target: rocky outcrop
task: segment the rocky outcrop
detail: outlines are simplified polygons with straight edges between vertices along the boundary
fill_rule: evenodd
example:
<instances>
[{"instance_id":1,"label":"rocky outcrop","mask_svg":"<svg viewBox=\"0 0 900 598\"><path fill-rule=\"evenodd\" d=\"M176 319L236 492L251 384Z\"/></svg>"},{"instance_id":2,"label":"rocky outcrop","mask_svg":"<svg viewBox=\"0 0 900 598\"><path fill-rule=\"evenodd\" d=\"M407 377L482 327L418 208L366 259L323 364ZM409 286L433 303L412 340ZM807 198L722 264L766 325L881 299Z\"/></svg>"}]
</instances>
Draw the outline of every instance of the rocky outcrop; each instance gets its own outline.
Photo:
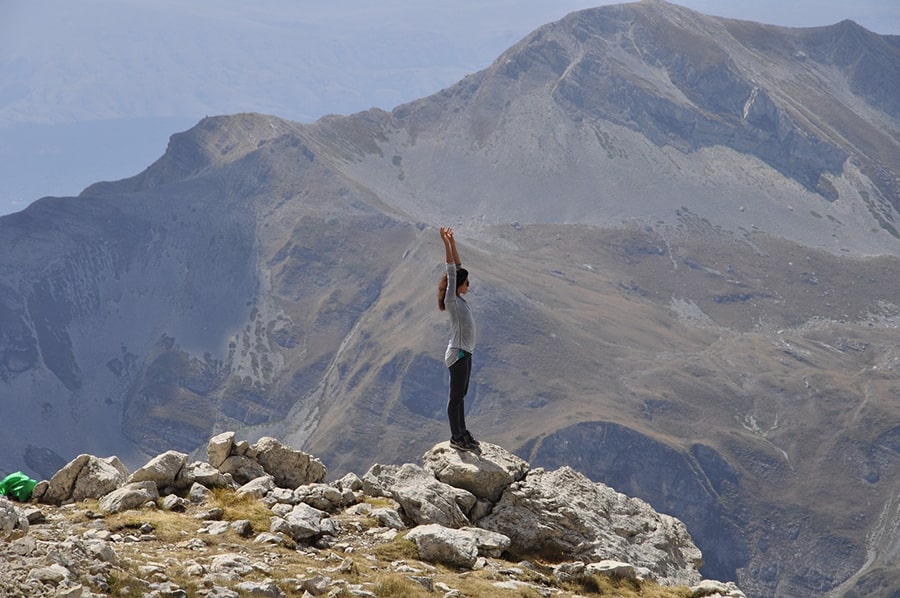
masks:
<instances>
[{"instance_id":1,"label":"rocky outcrop","mask_svg":"<svg viewBox=\"0 0 900 598\"><path fill-rule=\"evenodd\" d=\"M478 455L458 451L449 446L449 441L438 444L423 456L424 467L433 473L438 480L455 487L467 490L478 498L495 502L499 500L504 490L513 483L523 479L528 469L528 463L522 459L493 444L485 443Z\"/></svg>"},{"instance_id":2,"label":"rocky outcrop","mask_svg":"<svg viewBox=\"0 0 900 598\"><path fill-rule=\"evenodd\" d=\"M136 509L154 501L160 496L156 484L152 481L142 481L129 483L119 488L100 498L99 505L100 510L105 513L116 513L127 510Z\"/></svg>"},{"instance_id":3,"label":"rocky outcrop","mask_svg":"<svg viewBox=\"0 0 900 598\"><path fill-rule=\"evenodd\" d=\"M721 579L734 579L756 540L737 525L729 510L740 503L740 476L736 469L715 449L697 443L688 451L678 450L653 437L614 422L602 421L585 421L546 435L525 451L534 466L550 470L578 462L578 470L592 480L599 480L625 494L643 499L658 510L674 516L688 526L694 539L704 554L704 574Z\"/></svg>"},{"instance_id":4,"label":"rocky outcrop","mask_svg":"<svg viewBox=\"0 0 900 598\"><path fill-rule=\"evenodd\" d=\"M495 532L510 540L509 549L516 554L542 553L587 563L616 559L629 562L645 577L668 583L689 585L699 581L702 556L683 524L675 518L657 513L644 501L627 497L602 484L596 484L567 466L554 471L530 470L526 462L496 445L482 442L481 452L462 452L450 449L448 443L441 443L427 452L422 458L431 474L414 465L392 466L374 465L363 478L366 493L396 499L406 515L419 525L430 524L426 541L416 532L417 544L426 543L437 554L448 554L454 564L472 561L475 540L463 534L446 532L445 528L459 528L471 521L477 527Z\"/></svg>"},{"instance_id":5,"label":"rocky outcrop","mask_svg":"<svg viewBox=\"0 0 900 598\"><path fill-rule=\"evenodd\" d=\"M602 484L595 484L568 466L554 471L535 469L529 472L523 481L510 485L489 515L479 521L479 526L508 535L515 551L544 551L587 562L617 559L629 562L645 572L645 576L685 585L693 584L701 580L698 571L702 564L702 556L682 523L675 518L655 512L646 502L625 496Z\"/></svg>"},{"instance_id":6,"label":"rocky outcrop","mask_svg":"<svg viewBox=\"0 0 900 598\"><path fill-rule=\"evenodd\" d=\"M43 480L35 486L33 497L38 501L55 505L92 498L100 498L119 488L125 482L134 487L149 481L154 489L154 496L146 496L145 501L184 491L196 484L209 488L233 486L269 475L273 486L293 488L323 481L327 470L318 458L284 445L274 438L263 438L255 444L234 443L234 432L226 432L212 438L209 443L210 462L197 461L189 463L187 454L172 450L160 454L130 474L118 458L101 459L90 455L80 455L57 472L49 482ZM240 470L241 475L235 476L233 467L234 459L240 459L248 465ZM134 501L126 501L130 506L124 508L133 508Z\"/></svg>"},{"instance_id":7,"label":"rocky outcrop","mask_svg":"<svg viewBox=\"0 0 900 598\"><path fill-rule=\"evenodd\" d=\"M469 492L438 481L430 472L419 466L407 463L400 466L375 464L363 477L363 489L368 495L389 497L398 502L412 522L416 524L429 524L434 523L453 528L469 525L468 513L476 503L476 497Z\"/></svg>"},{"instance_id":8,"label":"rocky outcrop","mask_svg":"<svg viewBox=\"0 0 900 598\"><path fill-rule=\"evenodd\" d=\"M552 554L565 564L555 567L552 575L563 581L597 574L653 581L667 585L696 585L702 580L698 572L702 557L681 522L655 512L643 501L626 497L565 467L552 471L530 468L528 463L493 444L483 443L480 452L457 452L441 442L423 455L424 468L410 463L399 466L375 465L361 478L351 473L332 483L323 483L324 467L317 459L270 438L248 447L242 456L253 459L268 472L242 485L215 467L224 467L242 444L234 442L233 432L214 437L209 444L210 462L187 463L187 454L166 451L132 473L116 469L117 460L82 455L59 471L50 482L42 482L34 500L48 504L77 503L75 496L98 499L99 510L106 515L146 507L178 512L201 508L195 516L207 521L202 533L220 535L231 531L262 546L273 543L327 548L341 544L348 518L365 517L377 522L380 536L385 542L401 534L415 545L420 559L462 569L484 568L492 558ZM224 521L222 509L202 509L211 488L225 485L237 495L261 501L271 513L268 530L256 533L248 520ZM67 588L74 585L84 565L73 567L74 558L30 569L24 579L36 596L46 587ZM238 580L257 567L245 555L228 553L216 556L204 568L215 578ZM0 498L0 538L7 542L28 537L29 519L14 504ZM120 559L105 537L81 544L79 559L98 558L97 571L114 566ZM20 564L0 566L0 572L18 580L24 572ZM743 596L735 587L720 583L722 590L703 595ZM372 507L365 497L387 498L389 506ZM34 553L33 545L17 543L12 551ZM286 466L301 463L304 467L288 475ZM291 488L284 483L299 477L307 480ZM154 591L174 591L175 587L165 586ZM354 569L349 560L341 568Z\"/></svg>"},{"instance_id":9,"label":"rocky outcrop","mask_svg":"<svg viewBox=\"0 0 900 598\"><path fill-rule=\"evenodd\" d=\"M242 484L265 474L272 475L277 486L293 488L304 484L320 482L326 477L327 470L320 460L307 454L288 447L271 437L262 438L252 446L246 442L235 442L235 432L224 432L210 439L207 450L209 464L225 474L229 474Z\"/></svg>"},{"instance_id":10,"label":"rocky outcrop","mask_svg":"<svg viewBox=\"0 0 900 598\"><path fill-rule=\"evenodd\" d=\"M128 476L127 470L118 458L101 459L91 455L81 454L61 469L49 481L41 481L34 487L33 498L49 504L61 504L65 502L84 500L90 498L99 498L119 487Z\"/></svg>"}]
</instances>

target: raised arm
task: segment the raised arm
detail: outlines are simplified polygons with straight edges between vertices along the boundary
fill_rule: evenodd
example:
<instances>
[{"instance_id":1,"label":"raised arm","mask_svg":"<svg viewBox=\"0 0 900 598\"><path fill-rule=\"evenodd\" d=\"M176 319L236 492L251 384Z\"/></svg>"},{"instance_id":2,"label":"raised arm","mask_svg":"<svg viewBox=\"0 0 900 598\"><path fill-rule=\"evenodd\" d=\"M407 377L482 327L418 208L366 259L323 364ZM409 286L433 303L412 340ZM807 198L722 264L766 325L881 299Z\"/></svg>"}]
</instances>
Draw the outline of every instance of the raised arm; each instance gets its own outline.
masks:
<instances>
[{"instance_id":1,"label":"raised arm","mask_svg":"<svg viewBox=\"0 0 900 598\"><path fill-rule=\"evenodd\" d=\"M457 267L461 267L461 261L456 247L455 240L452 229L448 227L447 231L447 235L449 238L450 247L452 255L453 262Z\"/></svg>"},{"instance_id":2,"label":"raised arm","mask_svg":"<svg viewBox=\"0 0 900 598\"><path fill-rule=\"evenodd\" d=\"M452 239L452 229L441 227L440 230L440 235L445 247L445 251L446 263L456 263L454 258L455 250L455 244Z\"/></svg>"}]
</instances>

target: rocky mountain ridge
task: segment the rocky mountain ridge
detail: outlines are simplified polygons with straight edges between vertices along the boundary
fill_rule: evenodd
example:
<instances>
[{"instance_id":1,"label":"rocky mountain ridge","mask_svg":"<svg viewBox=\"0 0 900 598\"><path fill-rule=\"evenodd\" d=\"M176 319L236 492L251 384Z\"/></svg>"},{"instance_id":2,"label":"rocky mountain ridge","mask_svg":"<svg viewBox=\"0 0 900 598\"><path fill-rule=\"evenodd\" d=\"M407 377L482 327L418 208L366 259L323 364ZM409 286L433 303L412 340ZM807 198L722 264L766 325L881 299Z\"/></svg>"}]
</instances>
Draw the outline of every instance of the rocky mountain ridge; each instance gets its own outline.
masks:
<instances>
[{"instance_id":1,"label":"rocky mountain ridge","mask_svg":"<svg viewBox=\"0 0 900 598\"><path fill-rule=\"evenodd\" d=\"M337 476L378 462L396 465L423 453L446 434L443 411L445 322L432 300L442 258L435 226L454 225L472 282L480 334L469 404L475 435L509 448L536 467L571 467L682 519L705 556L704 576L737 582L750 596L838 595L900 587L893 526L898 484L898 297L895 173L897 117L892 91L897 42L847 23L814 30L794 30L712 18L661 2L643 2L576 13L533 33L485 70L436 95L394 109L326 118L309 127L258 113L213 117L172 138L165 156L132 179L93 185L77 198L46 198L0 221L0 398L7 428L0 437L2 469L49 477L77 454L116 454L131 467L171 447L190 455L219 430L237 430L249 439L273 436L323 457Z\"/></svg>"},{"instance_id":2,"label":"rocky mountain ridge","mask_svg":"<svg viewBox=\"0 0 900 598\"><path fill-rule=\"evenodd\" d=\"M709 17L664 2L648 1L579 12L539 29L503 54L489 67L434 96L401 106L390 113L364 113L337 124L346 138L375 124L382 142L342 147L349 163L338 166L419 218L445 205L453 207L446 215L480 223L509 222L511 213L519 222L572 222L616 226L632 220L671 223L679 210L687 210L729 231L762 231L834 252L896 254L897 179L896 138L900 116L895 101L888 99L898 67L896 38L873 34L848 21L823 29L795 30ZM830 239L810 211L838 221ZM512 176L498 167L534 163L535 169ZM335 149L327 134L314 137L323 148ZM520 202L521 197L553 198L551 202ZM457 170L469 173L467 179L451 176Z\"/></svg>"},{"instance_id":3,"label":"rocky mountain ridge","mask_svg":"<svg viewBox=\"0 0 900 598\"><path fill-rule=\"evenodd\" d=\"M378 577L378 559L360 549L402 541L413 545L420 562L393 562L390 567L423 595L439 589L447 596L476 595L435 582L436 564L447 573L475 570L513 579L482 584L494 595L579 595L563 591L563 582L590 580L594 574L631 582L637 592L646 580L667 585L694 584L686 596L744 596L734 585L701 580L696 568L702 558L681 523L566 468L550 472L535 468L499 447L484 443L478 452L462 453L440 443L423 456L424 468L408 463L400 467L375 465L361 478L352 473L331 484L323 484L326 468L318 459L267 437L251 445L228 431L209 440L207 461L189 462L186 454L168 450L131 473L116 459L81 455L34 489L34 505L21 508L0 497L0 549L4 596L125 596L136 590L147 596L286 596L395 596ZM204 526L193 533L183 530L178 546L196 554L191 560L168 559L155 534L173 532L156 528L149 521L157 512L182 513ZM234 519L214 504L216 488L250 500L267 518ZM503 566L500 557L553 555L556 559L542 566L553 574L546 577L532 563L520 563L533 571L533 582L517 581L513 562ZM290 553L305 553L323 564L307 568L305 579L294 578ZM121 512L142 523L129 529L109 529ZM43 510L47 505L67 505L70 514L54 511L50 522ZM355 573L361 583L349 583L339 575ZM380 496L387 506L372 507ZM228 543L245 537L246 545ZM252 580L262 572L265 581ZM182 587L173 580L188 579Z\"/></svg>"}]
</instances>

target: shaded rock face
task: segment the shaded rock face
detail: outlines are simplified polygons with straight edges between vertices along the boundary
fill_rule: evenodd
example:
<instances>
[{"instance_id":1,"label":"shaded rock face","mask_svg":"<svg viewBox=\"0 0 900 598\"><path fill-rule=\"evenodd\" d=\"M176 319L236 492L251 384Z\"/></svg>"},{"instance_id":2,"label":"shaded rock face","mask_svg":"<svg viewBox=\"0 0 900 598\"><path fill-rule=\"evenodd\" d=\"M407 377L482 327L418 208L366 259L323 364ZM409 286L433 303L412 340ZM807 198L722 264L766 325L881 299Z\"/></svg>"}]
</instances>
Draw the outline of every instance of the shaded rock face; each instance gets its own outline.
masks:
<instances>
[{"instance_id":1,"label":"shaded rock face","mask_svg":"<svg viewBox=\"0 0 900 598\"><path fill-rule=\"evenodd\" d=\"M808 534L803 522L812 514L801 506L786 510L775 504L746 504L741 487L745 477L709 446L695 445L685 452L676 450L649 436L610 422L586 422L559 431L524 450L535 465L551 468L570 463L593 479L645 500L684 522L704 556L702 575L717 579L738 579L744 570L756 571L752 581L744 582L751 595L780 595L778 569L773 563L788 563L791 553L802 552L807 559L822 564L814 568L807 567L793 574L795 587L834 587L853 574L862 564L863 547L835 533ZM759 529L748 529L747 519L763 518L769 524ZM769 457L760 451L755 458L767 462Z\"/></svg>"},{"instance_id":2,"label":"shaded rock face","mask_svg":"<svg viewBox=\"0 0 900 598\"><path fill-rule=\"evenodd\" d=\"M367 495L388 497L398 502L405 516L417 526L418 533L411 535L421 550L447 563L471 567L480 551L500 550L498 543L519 555L544 554L556 559L575 560L591 563L620 559L630 563L646 576L668 584L692 585L701 580L698 570L702 563L702 556L683 523L668 515L658 513L642 500L628 497L603 484L596 483L567 466L551 471L535 468L496 445L482 441L480 450L469 452L455 451L446 442L437 444L423 455L424 468L408 463L398 466L375 464L363 476L363 490ZM494 538L467 531L470 524L498 535ZM454 530L465 527L463 534Z\"/></svg>"},{"instance_id":3,"label":"shaded rock face","mask_svg":"<svg viewBox=\"0 0 900 598\"><path fill-rule=\"evenodd\" d=\"M537 467L554 468L569 464L592 479L649 502L660 510L684 521L704 554L703 574L716 579L737 579L739 569L745 566L750 553L750 541L734 519L736 510L722 507L725 502L740 501L740 476L714 449L700 445L693 447L692 454L686 454L643 434L612 422L584 422L549 435L534 445L523 447L521 452Z\"/></svg>"},{"instance_id":4,"label":"shaded rock face","mask_svg":"<svg viewBox=\"0 0 900 598\"><path fill-rule=\"evenodd\" d=\"M590 562L619 558L624 554L626 561L650 570L674 583L690 585L700 580L695 572L702 563L702 557L683 524L672 517L655 513L648 504L636 499L630 499L603 484L596 484L567 466L550 472L538 468L530 471L526 479L510 486L490 513L480 521L479 526L510 536L512 550L540 550L563 555L572 555Z\"/></svg>"},{"instance_id":5,"label":"shaded rock face","mask_svg":"<svg viewBox=\"0 0 900 598\"><path fill-rule=\"evenodd\" d=\"M837 196L828 190L818 189L822 173L839 174L849 153L802 128L752 80L726 51L707 42L710 31L694 31L666 22L661 23L650 14L615 11L583 11L561 23L582 43L598 30L609 32L601 44L583 44L589 51L576 57L570 56L563 45L553 40L543 41L538 34L522 54L559 66L552 74L560 76L555 98L572 113L610 120L639 131L658 145L671 145L683 151L694 151L702 147L724 146L756 156L777 170L832 200ZM649 80L621 67L623 61L638 62L658 77ZM631 39L618 36L622 27L611 27L610 15L616 23L633 25ZM716 34L727 35L725 27Z\"/></svg>"},{"instance_id":6,"label":"shaded rock face","mask_svg":"<svg viewBox=\"0 0 900 598\"><path fill-rule=\"evenodd\" d=\"M401 466L375 465L363 477L364 489L369 495L390 497L401 505L409 517L417 524L436 524L452 528L462 527L470 523L467 515L476 503L476 497L466 490L455 488L438 480L429 472L415 464L406 463Z\"/></svg>"},{"instance_id":7,"label":"shaded rock face","mask_svg":"<svg viewBox=\"0 0 900 598\"><path fill-rule=\"evenodd\" d=\"M0 302L0 318L4 323L2 335L2 351L0 351L0 380L7 382L14 376L31 368L39 361L38 346L36 336L28 329L27 320L22 315L22 305L16 305L17 299L9 289L0 286L0 293L9 297L7 301Z\"/></svg>"}]
</instances>

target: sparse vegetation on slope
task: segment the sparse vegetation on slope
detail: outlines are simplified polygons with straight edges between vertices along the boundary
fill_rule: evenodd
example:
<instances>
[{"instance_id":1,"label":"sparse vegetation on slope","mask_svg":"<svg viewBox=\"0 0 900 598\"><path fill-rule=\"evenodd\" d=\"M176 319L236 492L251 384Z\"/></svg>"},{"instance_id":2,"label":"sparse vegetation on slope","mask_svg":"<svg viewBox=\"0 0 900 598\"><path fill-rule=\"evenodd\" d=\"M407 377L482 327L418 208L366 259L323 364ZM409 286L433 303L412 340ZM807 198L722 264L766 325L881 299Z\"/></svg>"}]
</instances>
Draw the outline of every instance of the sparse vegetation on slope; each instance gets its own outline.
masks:
<instances>
[{"instance_id":1,"label":"sparse vegetation on slope","mask_svg":"<svg viewBox=\"0 0 900 598\"><path fill-rule=\"evenodd\" d=\"M29 535L36 540L31 555L33 561L24 576L9 574L9 565L24 567L20 548L6 541L0 543L0 551L8 560L3 586L4 596L50 596L79 587L99 595L122 597L178 595L197 596L231 596L226 590L242 594L240 583L274 584L284 596L327 595L332 598L372 595L382 598L422 598L457 590L460 597L537 598L551 593L560 598L599 596L625 598L685 598L691 595L688 589L593 575L561 581L552 573L555 563L542 560L539 555L518 555L522 560L488 559L476 570L461 570L420 561L415 544L398 535L392 537L369 516L338 515L341 531L330 546L300 545L290 541L260 544L257 533L268 529L269 510L258 500L239 496L230 490L217 490L207 504L190 506L183 512L162 511L156 505L105 516L98 515L96 500L56 507L40 504L44 520L32 525ZM79 573L70 579L40 582L23 579L28 571L62 561ZM240 535L231 528L223 533L210 533L208 516L212 509L222 509L222 521L230 523L244 520L257 521L252 535ZM79 552L85 544L100 538L107 539L116 557L87 566ZM246 567L240 575L213 566L215 559L227 554ZM384 504L384 499L372 498L373 502Z\"/></svg>"}]
</instances>

